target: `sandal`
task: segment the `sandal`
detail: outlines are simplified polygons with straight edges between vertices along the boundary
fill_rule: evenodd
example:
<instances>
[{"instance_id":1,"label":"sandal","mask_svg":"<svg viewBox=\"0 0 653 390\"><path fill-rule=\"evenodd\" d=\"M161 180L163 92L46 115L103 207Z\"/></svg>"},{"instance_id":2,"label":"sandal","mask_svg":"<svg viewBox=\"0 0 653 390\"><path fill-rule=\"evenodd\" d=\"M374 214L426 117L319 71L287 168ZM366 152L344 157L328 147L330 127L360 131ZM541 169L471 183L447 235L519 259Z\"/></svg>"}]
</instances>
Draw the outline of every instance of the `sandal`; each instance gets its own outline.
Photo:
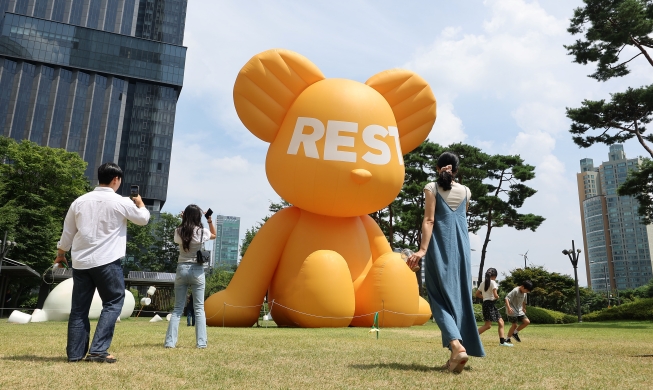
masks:
<instances>
[{"instance_id":1,"label":"sandal","mask_svg":"<svg viewBox=\"0 0 653 390\"><path fill-rule=\"evenodd\" d=\"M114 363L118 360L115 357L109 354L104 355L92 354L88 354L86 358L84 359L85 361L101 363Z\"/></svg>"}]
</instances>

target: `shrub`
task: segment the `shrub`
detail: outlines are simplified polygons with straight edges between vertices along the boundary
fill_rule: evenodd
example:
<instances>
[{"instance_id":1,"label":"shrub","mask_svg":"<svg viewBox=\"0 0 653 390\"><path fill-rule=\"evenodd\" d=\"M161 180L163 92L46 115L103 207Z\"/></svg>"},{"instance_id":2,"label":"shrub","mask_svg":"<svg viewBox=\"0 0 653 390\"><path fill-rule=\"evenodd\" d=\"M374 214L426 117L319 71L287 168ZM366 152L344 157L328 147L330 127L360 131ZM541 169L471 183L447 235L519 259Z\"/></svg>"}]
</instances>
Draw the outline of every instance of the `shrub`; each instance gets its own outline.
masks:
<instances>
[{"instance_id":1,"label":"shrub","mask_svg":"<svg viewBox=\"0 0 653 390\"><path fill-rule=\"evenodd\" d=\"M479 322L483 322L482 305L480 304L473 304L474 312L476 321Z\"/></svg>"},{"instance_id":2,"label":"shrub","mask_svg":"<svg viewBox=\"0 0 653 390\"><path fill-rule=\"evenodd\" d=\"M583 316L583 320L589 322L623 320L653 320L653 298L648 298L646 299L637 299L633 302L616 306L587 314Z\"/></svg>"},{"instance_id":3,"label":"shrub","mask_svg":"<svg viewBox=\"0 0 653 390\"><path fill-rule=\"evenodd\" d=\"M542 308L536 307L527 307L527 316L531 321L531 323L538 324L561 324L576 323L578 317L567 314L560 312Z\"/></svg>"},{"instance_id":4,"label":"shrub","mask_svg":"<svg viewBox=\"0 0 653 390\"><path fill-rule=\"evenodd\" d=\"M38 300L38 295L30 295L29 297L21 302L19 306L22 309L32 309L36 308Z\"/></svg>"},{"instance_id":5,"label":"shrub","mask_svg":"<svg viewBox=\"0 0 653 390\"><path fill-rule=\"evenodd\" d=\"M527 306L527 316L530 320L532 324L560 324L577 323L577 317L560 312L542 308L539 307ZM474 304L475 317L477 322L483 322L482 308L482 304ZM506 324L508 324L508 319L505 307L499 310L500 313Z\"/></svg>"}]
</instances>

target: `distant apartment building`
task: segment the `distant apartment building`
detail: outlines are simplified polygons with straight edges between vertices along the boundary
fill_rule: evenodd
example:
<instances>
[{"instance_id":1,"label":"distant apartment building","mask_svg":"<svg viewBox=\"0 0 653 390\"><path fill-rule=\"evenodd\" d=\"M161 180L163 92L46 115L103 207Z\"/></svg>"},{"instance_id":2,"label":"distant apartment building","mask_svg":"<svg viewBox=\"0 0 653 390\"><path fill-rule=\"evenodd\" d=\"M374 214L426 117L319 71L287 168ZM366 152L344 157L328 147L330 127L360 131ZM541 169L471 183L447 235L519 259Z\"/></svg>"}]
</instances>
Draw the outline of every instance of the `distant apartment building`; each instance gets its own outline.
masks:
<instances>
[{"instance_id":1,"label":"distant apartment building","mask_svg":"<svg viewBox=\"0 0 653 390\"><path fill-rule=\"evenodd\" d=\"M216 220L216 237L214 243L214 260L213 265L214 267L225 266L230 266L237 265L239 254L239 237L240 219L239 217L231 216L217 215Z\"/></svg>"},{"instance_id":2,"label":"distant apartment building","mask_svg":"<svg viewBox=\"0 0 653 390\"><path fill-rule=\"evenodd\" d=\"M617 196L617 189L625 180L629 170L638 170L641 163L641 158L627 159L622 144L610 145L609 159L598 167L594 167L592 159L587 158L580 160L581 172L577 174L577 181L584 242L584 249L588 286L596 291L619 290L636 288L645 284L653 277L651 242L653 235L653 227L642 224L637 211L639 206L638 201L630 196Z\"/></svg>"}]
</instances>

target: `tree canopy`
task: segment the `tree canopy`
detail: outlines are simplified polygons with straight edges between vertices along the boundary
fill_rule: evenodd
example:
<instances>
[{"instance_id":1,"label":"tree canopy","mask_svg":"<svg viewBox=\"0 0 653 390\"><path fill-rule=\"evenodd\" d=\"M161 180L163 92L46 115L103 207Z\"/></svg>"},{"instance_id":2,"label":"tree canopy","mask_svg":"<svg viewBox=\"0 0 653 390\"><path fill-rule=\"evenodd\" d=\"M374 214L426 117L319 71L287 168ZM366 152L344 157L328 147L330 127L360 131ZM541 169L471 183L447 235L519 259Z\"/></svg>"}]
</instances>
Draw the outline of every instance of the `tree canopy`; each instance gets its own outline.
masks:
<instances>
[{"instance_id":1,"label":"tree canopy","mask_svg":"<svg viewBox=\"0 0 653 390\"><path fill-rule=\"evenodd\" d=\"M128 235L126 257L124 268L125 272L136 270L140 270L156 272L175 272L179 253L178 246L174 241L174 231L181 223L181 217L163 211L154 221L150 221L147 225L141 226L128 222Z\"/></svg>"},{"instance_id":2,"label":"tree canopy","mask_svg":"<svg viewBox=\"0 0 653 390\"><path fill-rule=\"evenodd\" d=\"M590 63L596 64L596 70L588 76L599 81L606 81L613 78L627 76L631 71L631 62L636 60L653 67L653 59L648 51L653 47L653 0L584 0L584 6L576 9L568 30L572 35L583 36L572 44L565 47L576 63L586 65ZM639 87L629 87L625 91L612 93L609 100L584 100L579 108L567 108L567 115L572 121L570 132L575 143L581 147L586 148L597 143L610 145L636 139L649 156L653 159L653 150L650 144L653 140L653 135L648 132L648 126L653 118L653 84ZM636 197L640 203L639 214L645 219L644 223L651 223L653 214L653 204L649 195L653 186L653 165L648 161L638 170L631 171L628 180L619 187L619 195L631 195Z\"/></svg>"},{"instance_id":3,"label":"tree canopy","mask_svg":"<svg viewBox=\"0 0 653 390\"><path fill-rule=\"evenodd\" d=\"M522 183L534 178L534 167L527 164L518 156L490 155L473 146L457 143L444 147L427 140L404 157L406 175L403 187L397 198L386 208L371 214L386 236L393 247L417 249L421 241L421 228L424 210L424 195L423 190L426 184L436 179L436 165L438 156L445 151L451 151L459 156L460 162L457 177L458 182L469 187L472 195L467 214L469 232L475 233L485 226L486 231L479 269L479 281L482 274L486 254L493 228L506 226L521 230L528 229L535 231L545 219L540 216L532 214L522 214L517 211L536 191Z\"/></svg>"},{"instance_id":4,"label":"tree canopy","mask_svg":"<svg viewBox=\"0 0 653 390\"><path fill-rule=\"evenodd\" d=\"M76 153L67 152L63 149L43 147L26 140L18 143L12 139L0 136L0 234L8 233L8 239L18 243L6 256L26 264L41 274L52 265L56 252L56 245L61 233L65 216L70 205L75 199L91 189L88 180L84 175L86 164ZM21 280L15 296L19 296L21 291L39 283L39 279L33 280Z\"/></svg>"}]
</instances>

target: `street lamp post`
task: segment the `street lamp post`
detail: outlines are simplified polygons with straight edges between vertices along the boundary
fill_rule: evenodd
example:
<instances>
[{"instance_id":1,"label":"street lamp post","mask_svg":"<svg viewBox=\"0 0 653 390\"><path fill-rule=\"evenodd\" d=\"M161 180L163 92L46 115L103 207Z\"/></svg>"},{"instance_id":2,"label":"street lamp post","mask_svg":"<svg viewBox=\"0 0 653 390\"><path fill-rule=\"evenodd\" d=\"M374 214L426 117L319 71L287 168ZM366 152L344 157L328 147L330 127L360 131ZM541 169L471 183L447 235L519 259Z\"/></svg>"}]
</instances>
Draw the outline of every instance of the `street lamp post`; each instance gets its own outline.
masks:
<instances>
[{"instance_id":1,"label":"street lamp post","mask_svg":"<svg viewBox=\"0 0 653 390\"><path fill-rule=\"evenodd\" d=\"M575 284L576 290L577 309L578 323L582 322L580 302L580 297L578 279L577 272L578 260L578 256L582 250L578 249L576 251L574 242L572 239L572 250L563 250L562 253L568 256L571 262L574 269Z\"/></svg>"}]
</instances>

